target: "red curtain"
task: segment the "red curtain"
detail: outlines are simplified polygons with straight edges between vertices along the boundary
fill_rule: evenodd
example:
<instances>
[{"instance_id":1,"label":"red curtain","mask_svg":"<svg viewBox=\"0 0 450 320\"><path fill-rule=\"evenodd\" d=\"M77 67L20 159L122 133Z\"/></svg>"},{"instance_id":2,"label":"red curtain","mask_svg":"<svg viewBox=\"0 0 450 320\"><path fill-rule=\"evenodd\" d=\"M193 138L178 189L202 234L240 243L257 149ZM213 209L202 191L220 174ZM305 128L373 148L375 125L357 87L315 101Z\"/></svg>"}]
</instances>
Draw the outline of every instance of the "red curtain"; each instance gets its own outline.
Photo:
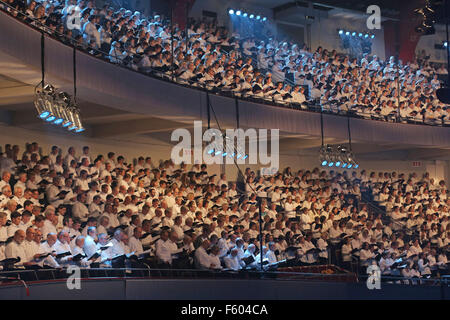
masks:
<instances>
[{"instance_id":1,"label":"red curtain","mask_svg":"<svg viewBox=\"0 0 450 320\"><path fill-rule=\"evenodd\" d=\"M195 2L195 0L172 0L172 3L174 3L173 15L173 19L174 23L178 24L181 29L185 28L187 22L186 17L187 16L186 12L189 12L193 6Z\"/></svg>"},{"instance_id":2,"label":"red curtain","mask_svg":"<svg viewBox=\"0 0 450 320\"><path fill-rule=\"evenodd\" d=\"M389 20L383 23L384 31L385 52L386 60L391 56L395 56L398 54L400 59L404 62L411 61L414 57L416 47L421 35L414 30L422 21L422 17L414 13L414 9L419 8L424 6L424 0L413 0L406 3L404 3L400 14L399 21L395 21Z\"/></svg>"}]
</instances>

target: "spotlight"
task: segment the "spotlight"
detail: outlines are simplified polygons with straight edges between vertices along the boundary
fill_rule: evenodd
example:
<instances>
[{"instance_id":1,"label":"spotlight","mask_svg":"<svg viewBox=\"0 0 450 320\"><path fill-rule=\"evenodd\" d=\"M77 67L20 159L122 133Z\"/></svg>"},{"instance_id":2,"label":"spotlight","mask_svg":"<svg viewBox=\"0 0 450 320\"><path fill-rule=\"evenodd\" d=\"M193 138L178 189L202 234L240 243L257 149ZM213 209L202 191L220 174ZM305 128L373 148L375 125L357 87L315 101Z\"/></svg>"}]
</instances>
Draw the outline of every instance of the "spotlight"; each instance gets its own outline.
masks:
<instances>
[{"instance_id":1,"label":"spotlight","mask_svg":"<svg viewBox=\"0 0 450 320\"><path fill-rule=\"evenodd\" d=\"M348 36L350 35L350 32L348 31L344 34Z\"/></svg>"},{"instance_id":2,"label":"spotlight","mask_svg":"<svg viewBox=\"0 0 450 320\"><path fill-rule=\"evenodd\" d=\"M263 22L267 20L266 16L265 18L264 16L262 20Z\"/></svg>"},{"instance_id":3,"label":"spotlight","mask_svg":"<svg viewBox=\"0 0 450 320\"><path fill-rule=\"evenodd\" d=\"M344 31L342 30L340 30L338 31L339 35L343 35L344 33Z\"/></svg>"},{"instance_id":4,"label":"spotlight","mask_svg":"<svg viewBox=\"0 0 450 320\"><path fill-rule=\"evenodd\" d=\"M232 9L231 9L227 12L231 15L234 15L235 11Z\"/></svg>"},{"instance_id":5,"label":"spotlight","mask_svg":"<svg viewBox=\"0 0 450 320\"><path fill-rule=\"evenodd\" d=\"M206 153L210 154L215 153L215 150L213 149L210 150Z\"/></svg>"},{"instance_id":6,"label":"spotlight","mask_svg":"<svg viewBox=\"0 0 450 320\"><path fill-rule=\"evenodd\" d=\"M363 37L363 34L361 33L358 34L359 37Z\"/></svg>"},{"instance_id":7,"label":"spotlight","mask_svg":"<svg viewBox=\"0 0 450 320\"><path fill-rule=\"evenodd\" d=\"M254 14L250 14L249 18L252 19L255 17Z\"/></svg>"},{"instance_id":8,"label":"spotlight","mask_svg":"<svg viewBox=\"0 0 450 320\"><path fill-rule=\"evenodd\" d=\"M240 16L241 15L241 11L239 10L237 10L236 13L237 16Z\"/></svg>"},{"instance_id":9,"label":"spotlight","mask_svg":"<svg viewBox=\"0 0 450 320\"><path fill-rule=\"evenodd\" d=\"M79 110L74 108L72 111L72 115L73 121L72 125L68 127L69 132L70 131L74 130L78 133L83 131L85 130L81 123L80 114L79 115Z\"/></svg>"},{"instance_id":10,"label":"spotlight","mask_svg":"<svg viewBox=\"0 0 450 320\"><path fill-rule=\"evenodd\" d=\"M248 158L248 155L245 155L243 158L244 160Z\"/></svg>"},{"instance_id":11,"label":"spotlight","mask_svg":"<svg viewBox=\"0 0 450 320\"><path fill-rule=\"evenodd\" d=\"M215 155L218 155L222 153L223 152L219 150L215 152Z\"/></svg>"},{"instance_id":12,"label":"spotlight","mask_svg":"<svg viewBox=\"0 0 450 320\"><path fill-rule=\"evenodd\" d=\"M375 37L375 35L373 33L371 36L371 39L374 39Z\"/></svg>"},{"instance_id":13,"label":"spotlight","mask_svg":"<svg viewBox=\"0 0 450 320\"><path fill-rule=\"evenodd\" d=\"M50 110L49 112L46 108L45 101L45 97L43 93L41 92L39 93L37 93L35 99L34 104L36 109L38 113L39 118L44 119L46 119L50 114Z\"/></svg>"},{"instance_id":14,"label":"spotlight","mask_svg":"<svg viewBox=\"0 0 450 320\"><path fill-rule=\"evenodd\" d=\"M352 36L356 36L356 32L354 32L353 31Z\"/></svg>"},{"instance_id":15,"label":"spotlight","mask_svg":"<svg viewBox=\"0 0 450 320\"><path fill-rule=\"evenodd\" d=\"M327 155L326 148L325 146L322 146L319 152L319 160L322 166L326 166L328 163L328 161L326 155Z\"/></svg>"},{"instance_id":16,"label":"spotlight","mask_svg":"<svg viewBox=\"0 0 450 320\"><path fill-rule=\"evenodd\" d=\"M244 12L243 15L243 17L247 17L248 15L248 13Z\"/></svg>"},{"instance_id":17,"label":"spotlight","mask_svg":"<svg viewBox=\"0 0 450 320\"><path fill-rule=\"evenodd\" d=\"M365 34L364 38L368 38L370 36L367 34Z\"/></svg>"},{"instance_id":18,"label":"spotlight","mask_svg":"<svg viewBox=\"0 0 450 320\"><path fill-rule=\"evenodd\" d=\"M257 20L260 20L261 18L260 14L259 16L258 14L256 17Z\"/></svg>"}]
</instances>

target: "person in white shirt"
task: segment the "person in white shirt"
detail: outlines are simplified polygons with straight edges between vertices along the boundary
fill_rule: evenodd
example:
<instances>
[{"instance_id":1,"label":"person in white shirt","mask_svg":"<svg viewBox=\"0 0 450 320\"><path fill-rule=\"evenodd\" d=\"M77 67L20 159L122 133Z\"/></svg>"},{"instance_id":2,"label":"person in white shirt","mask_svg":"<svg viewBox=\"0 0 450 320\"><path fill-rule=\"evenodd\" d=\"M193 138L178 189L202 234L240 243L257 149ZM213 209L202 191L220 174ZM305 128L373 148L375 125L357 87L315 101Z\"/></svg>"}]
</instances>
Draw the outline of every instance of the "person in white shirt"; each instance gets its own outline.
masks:
<instances>
[{"instance_id":1,"label":"person in white shirt","mask_svg":"<svg viewBox=\"0 0 450 320\"><path fill-rule=\"evenodd\" d=\"M87 220L89 215L89 211L85 204L86 198L86 194L84 193L80 193L77 197L77 201L73 204L72 209L72 216L81 220L79 221L86 222Z\"/></svg>"},{"instance_id":2,"label":"person in white shirt","mask_svg":"<svg viewBox=\"0 0 450 320\"><path fill-rule=\"evenodd\" d=\"M179 252L176 242L172 241L176 239L175 233L170 233L171 239L169 239L169 231L165 230L161 232L160 239L156 243L156 255L160 262L160 266L168 265L172 265L172 255Z\"/></svg>"},{"instance_id":3,"label":"person in white shirt","mask_svg":"<svg viewBox=\"0 0 450 320\"><path fill-rule=\"evenodd\" d=\"M207 239L202 242L201 246L196 249L195 254L195 262L196 268L201 269L213 269L217 267L209 255L206 250L208 250L211 244L209 240L208 241Z\"/></svg>"},{"instance_id":4,"label":"person in white shirt","mask_svg":"<svg viewBox=\"0 0 450 320\"><path fill-rule=\"evenodd\" d=\"M8 259L14 258L18 258L21 260L15 264L25 266L29 264L28 262L27 255L25 249L24 243L25 237L25 232L22 230L17 230L14 235L12 241L6 245L5 252L5 257Z\"/></svg>"},{"instance_id":5,"label":"person in white shirt","mask_svg":"<svg viewBox=\"0 0 450 320\"><path fill-rule=\"evenodd\" d=\"M87 230L87 234L85 237L83 249L85 253L88 258L92 256L96 253L97 249L97 245L96 241L97 235L97 231L95 226L89 226Z\"/></svg>"},{"instance_id":6,"label":"person in white shirt","mask_svg":"<svg viewBox=\"0 0 450 320\"><path fill-rule=\"evenodd\" d=\"M237 248L233 248L232 250L231 248L230 254L225 257L224 258L224 263L227 269L237 271L241 269L245 263L244 263L239 259L238 254L238 250Z\"/></svg>"}]
</instances>

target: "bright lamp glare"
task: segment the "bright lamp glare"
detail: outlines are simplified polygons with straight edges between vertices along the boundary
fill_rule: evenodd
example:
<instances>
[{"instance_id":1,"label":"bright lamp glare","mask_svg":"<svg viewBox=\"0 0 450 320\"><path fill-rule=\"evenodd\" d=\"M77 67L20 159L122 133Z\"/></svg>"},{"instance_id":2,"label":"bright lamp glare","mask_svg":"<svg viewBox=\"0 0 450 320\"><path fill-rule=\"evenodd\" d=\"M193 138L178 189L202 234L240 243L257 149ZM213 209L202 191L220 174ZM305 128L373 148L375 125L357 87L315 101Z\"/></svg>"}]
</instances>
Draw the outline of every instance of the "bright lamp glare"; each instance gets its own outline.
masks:
<instances>
[{"instance_id":1,"label":"bright lamp glare","mask_svg":"<svg viewBox=\"0 0 450 320\"><path fill-rule=\"evenodd\" d=\"M241 11L239 9L237 12L236 10L236 15L239 16L241 15Z\"/></svg>"},{"instance_id":2,"label":"bright lamp glare","mask_svg":"<svg viewBox=\"0 0 450 320\"><path fill-rule=\"evenodd\" d=\"M348 169L350 169L354 166L351 164L350 164L348 165Z\"/></svg>"},{"instance_id":3,"label":"bright lamp glare","mask_svg":"<svg viewBox=\"0 0 450 320\"><path fill-rule=\"evenodd\" d=\"M348 37L350 34L350 32L348 31L345 33Z\"/></svg>"},{"instance_id":4,"label":"bright lamp glare","mask_svg":"<svg viewBox=\"0 0 450 320\"><path fill-rule=\"evenodd\" d=\"M248 155L245 155L243 158L244 160L248 158Z\"/></svg>"},{"instance_id":5,"label":"bright lamp glare","mask_svg":"<svg viewBox=\"0 0 450 320\"><path fill-rule=\"evenodd\" d=\"M331 162L327 165L330 167L332 167L334 164L334 162Z\"/></svg>"},{"instance_id":6,"label":"bright lamp glare","mask_svg":"<svg viewBox=\"0 0 450 320\"><path fill-rule=\"evenodd\" d=\"M360 32L358 36L361 37L364 35L361 33Z\"/></svg>"},{"instance_id":7,"label":"bright lamp glare","mask_svg":"<svg viewBox=\"0 0 450 320\"><path fill-rule=\"evenodd\" d=\"M216 151L215 155L219 155L221 152L222 151Z\"/></svg>"},{"instance_id":8,"label":"bright lamp glare","mask_svg":"<svg viewBox=\"0 0 450 320\"><path fill-rule=\"evenodd\" d=\"M368 38L370 36L367 34L366 33L365 38Z\"/></svg>"},{"instance_id":9,"label":"bright lamp glare","mask_svg":"<svg viewBox=\"0 0 450 320\"><path fill-rule=\"evenodd\" d=\"M255 17L254 14L250 14L249 18L252 19Z\"/></svg>"},{"instance_id":10,"label":"bright lamp glare","mask_svg":"<svg viewBox=\"0 0 450 320\"><path fill-rule=\"evenodd\" d=\"M243 14L243 17L247 17L248 15L245 11Z\"/></svg>"},{"instance_id":11,"label":"bright lamp glare","mask_svg":"<svg viewBox=\"0 0 450 320\"><path fill-rule=\"evenodd\" d=\"M53 123L57 125L61 124L64 120L61 118L57 118L59 119L56 119Z\"/></svg>"},{"instance_id":12,"label":"bright lamp glare","mask_svg":"<svg viewBox=\"0 0 450 320\"><path fill-rule=\"evenodd\" d=\"M352 36L356 36L356 32L354 32L353 31Z\"/></svg>"},{"instance_id":13,"label":"bright lamp glare","mask_svg":"<svg viewBox=\"0 0 450 320\"><path fill-rule=\"evenodd\" d=\"M46 119L47 122L51 122L56 119L56 117L52 115L47 118Z\"/></svg>"},{"instance_id":14,"label":"bright lamp glare","mask_svg":"<svg viewBox=\"0 0 450 320\"><path fill-rule=\"evenodd\" d=\"M233 9L231 9L227 12L231 15L233 15L235 13Z\"/></svg>"},{"instance_id":15,"label":"bright lamp glare","mask_svg":"<svg viewBox=\"0 0 450 320\"><path fill-rule=\"evenodd\" d=\"M322 166L326 166L328 162L326 160L321 163Z\"/></svg>"},{"instance_id":16,"label":"bright lamp glare","mask_svg":"<svg viewBox=\"0 0 450 320\"><path fill-rule=\"evenodd\" d=\"M336 162L335 166L336 164L336 167L340 167L341 163L342 162L337 161L339 162Z\"/></svg>"},{"instance_id":17,"label":"bright lamp glare","mask_svg":"<svg viewBox=\"0 0 450 320\"><path fill-rule=\"evenodd\" d=\"M208 151L208 154L210 154L214 153L214 149L212 149Z\"/></svg>"},{"instance_id":18,"label":"bright lamp glare","mask_svg":"<svg viewBox=\"0 0 450 320\"><path fill-rule=\"evenodd\" d=\"M262 17L258 15L256 18L258 20L262 19L260 18Z\"/></svg>"},{"instance_id":19,"label":"bright lamp glare","mask_svg":"<svg viewBox=\"0 0 450 320\"><path fill-rule=\"evenodd\" d=\"M371 39L374 39L375 37L375 35L371 35Z\"/></svg>"},{"instance_id":20,"label":"bright lamp glare","mask_svg":"<svg viewBox=\"0 0 450 320\"><path fill-rule=\"evenodd\" d=\"M266 21L268 19L265 17L263 17L262 21Z\"/></svg>"},{"instance_id":21,"label":"bright lamp glare","mask_svg":"<svg viewBox=\"0 0 450 320\"><path fill-rule=\"evenodd\" d=\"M44 119L48 117L50 113L48 111L44 111L44 112L40 114L40 118Z\"/></svg>"},{"instance_id":22,"label":"bright lamp glare","mask_svg":"<svg viewBox=\"0 0 450 320\"><path fill-rule=\"evenodd\" d=\"M360 168L359 167L359 164L357 164L353 167L356 169Z\"/></svg>"}]
</instances>

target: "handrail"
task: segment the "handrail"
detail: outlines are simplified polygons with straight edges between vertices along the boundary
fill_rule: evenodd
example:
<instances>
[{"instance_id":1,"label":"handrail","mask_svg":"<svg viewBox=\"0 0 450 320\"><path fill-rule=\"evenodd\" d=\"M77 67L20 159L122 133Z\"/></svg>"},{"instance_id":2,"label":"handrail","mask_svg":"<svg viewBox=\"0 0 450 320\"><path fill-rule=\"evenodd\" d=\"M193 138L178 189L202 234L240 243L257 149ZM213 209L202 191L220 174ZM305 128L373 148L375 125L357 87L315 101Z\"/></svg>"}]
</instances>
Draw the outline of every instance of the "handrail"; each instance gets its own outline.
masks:
<instances>
[{"instance_id":1,"label":"handrail","mask_svg":"<svg viewBox=\"0 0 450 320\"><path fill-rule=\"evenodd\" d=\"M184 279L212 279L230 279L277 280L281 281L298 280L325 281L334 281L357 282L364 283L370 275L362 274L352 279L348 277L356 275L349 272L345 273L331 274L278 271L243 270L237 271L186 269L156 269L134 268L82 268L81 270L87 274L79 277L84 280L129 279L159 279L163 278ZM71 274L66 274L64 269L40 269L36 270L22 270L0 271L0 281L3 285L23 280L26 275L34 275L35 280L25 280L29 283L47 281L65 281ZM431 285L450 286L450 275L444 275L438 278L413 278L380 274L380 281L384 283L400 284L405 285ZM38 274L46 274L51 273L53 277L41 280ZM55 272L59 272L58 277L55 276ZM17 278L12 277L16 274ZM137 274L141 271L141 275Z\"/></svg>"},{"instance_id":2,"label":"handrail","mask_svg":"<svg viewBox=\"0 0 450 320\"><path fill-rule=\"evenodd\" d=\"M213 89L209 86L190 80L183 80L181 84L179 76L175 76L171 73L165 73L151 67L147 67L144 69L136 70L127 65L125 59L114 57L116 61L121 61L116 63L107 58L110 54L100 50L88 47L86 48L77 46L73 37L69 37L54 30L50 31L43 23L36 19L28 16L24 13L12 7L8 4L0 0L0 6L0 10L10 15L10 12L2 8L2 6L15 12L24 19L31 20L35 25L24 22L31 27L45 33L49 36L79 50L85 51L97 58L108 62L148 76L155 76L160 79L181 85L188 85L192 88L226 96L231 96L243 100L265 104L279 107L295 109L313 112L318 112L323 109L323 112L342 116L347 115L352 117L378 121L416 124L447 127L450 126L450 121L444 121L443 117L439 123L438 119L426 121L423 117L421 120L411 117L395 117L381 116L368 112L361 105L362 113L355 110L332 110L331 106L329 111L321 105L316 105L313 103L299 104L288 102L274 100L273 97L269 98L262 98L244 93L234 93L231 91L225 91L215 87ZM121 52L132 53L131 51L123 50ZM333 105L331 103L327 103L328 107ZM287 82L292 83L287 78ZM104 57L97 56L102 54ZM358 106L354 105L351 109ZM13 18L19 19L17 16Z\"/></svg>"}]
</instances>

